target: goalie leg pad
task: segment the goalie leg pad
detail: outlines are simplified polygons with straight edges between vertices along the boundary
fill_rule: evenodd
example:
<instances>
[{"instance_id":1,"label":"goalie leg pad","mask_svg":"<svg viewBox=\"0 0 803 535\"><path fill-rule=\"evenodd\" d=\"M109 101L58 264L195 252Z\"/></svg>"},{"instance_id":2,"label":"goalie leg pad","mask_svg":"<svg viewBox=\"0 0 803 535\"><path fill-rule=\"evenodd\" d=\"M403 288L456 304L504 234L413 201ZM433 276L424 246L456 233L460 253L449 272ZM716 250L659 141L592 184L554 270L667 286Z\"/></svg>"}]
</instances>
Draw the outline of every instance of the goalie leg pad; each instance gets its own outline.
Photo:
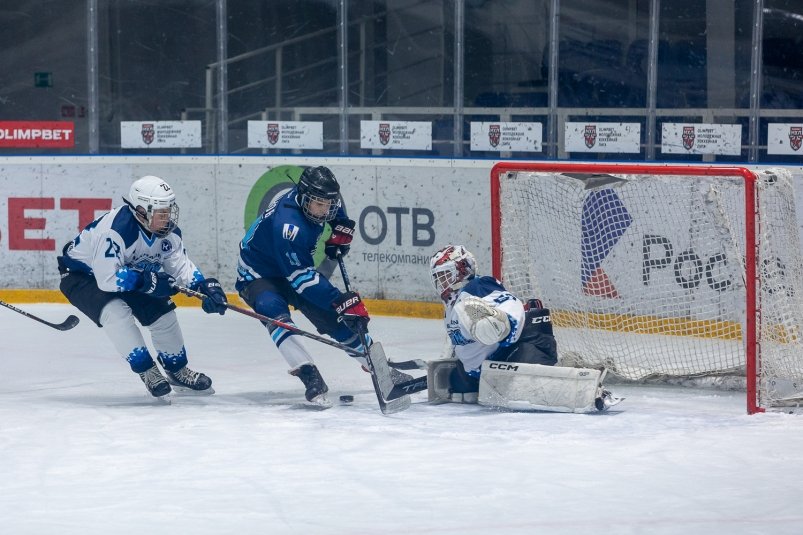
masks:
<instances>
[{"instance_id":1,"label":"goalie leg pad","mask_svg":"<svg viewBox=\"0 0 803 535\"><path fill-rule=\"evenodd\" d=\"M600 371L595 369L558 367L533 364L487 361L483 364L479 388L479 404L492 407L520 410L535 410L578 413L596 411L595 403L600 381Z\"/></svg>"}]
</instances>

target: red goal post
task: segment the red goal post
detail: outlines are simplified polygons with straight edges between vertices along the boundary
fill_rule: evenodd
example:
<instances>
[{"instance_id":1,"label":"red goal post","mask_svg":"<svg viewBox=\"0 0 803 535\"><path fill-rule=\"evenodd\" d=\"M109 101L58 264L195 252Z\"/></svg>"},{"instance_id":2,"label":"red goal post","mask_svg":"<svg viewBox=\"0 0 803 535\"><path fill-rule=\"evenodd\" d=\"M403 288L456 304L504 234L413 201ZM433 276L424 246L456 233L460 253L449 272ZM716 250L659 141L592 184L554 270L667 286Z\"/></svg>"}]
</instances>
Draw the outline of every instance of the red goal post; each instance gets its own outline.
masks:
<instances>
[{"instance_id":1,"label":"red goal post","mask_svg":"<svg viewBox=\"0 0 803 535\"><path fill-rule=\"evenodd\" d=\"M530 162L503 162L494 166L491 173L492 263L494 276L520 297L540 297L552 310L561 356L580 366L604 366L620 377L636 380L652 377L684 378L744 374L749 414L777 407L795 407L803 401L798 385L803 384L803 335L800 243L794 208L794 193L786 170L754 171L738 166Z\"/></svg>"}]
</instances>

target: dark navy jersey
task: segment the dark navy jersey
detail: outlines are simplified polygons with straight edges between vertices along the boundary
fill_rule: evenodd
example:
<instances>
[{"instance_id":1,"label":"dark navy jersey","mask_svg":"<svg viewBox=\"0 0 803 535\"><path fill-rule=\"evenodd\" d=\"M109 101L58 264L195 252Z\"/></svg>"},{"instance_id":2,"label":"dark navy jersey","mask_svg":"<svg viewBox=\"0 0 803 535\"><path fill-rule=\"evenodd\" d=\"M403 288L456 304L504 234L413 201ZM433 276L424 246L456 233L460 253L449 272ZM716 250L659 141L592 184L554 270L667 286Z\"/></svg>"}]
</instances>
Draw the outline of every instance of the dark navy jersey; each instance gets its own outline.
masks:
<instances>
[{"instance_id":1,"label":"dark navy jersey","mask_svg":"<svg viewBox=\"0 0 803 535\"><path fill-rule=\"evenodd\" d=\"M336 297L340 296L340 291L331 284L328 279L316 270L313 257L320 237L324 229L324 224L314 222L305 216L302 209L296 200L297 190L294 188L273 202L261 216L251 225L241 242L238 265L238 276L236 287L239 292L248 282L260 278L285 278L301 297L323 308L329 308ZM340 207L336 218L346 218L345 211Z\"/></svg>"}]
</instances>

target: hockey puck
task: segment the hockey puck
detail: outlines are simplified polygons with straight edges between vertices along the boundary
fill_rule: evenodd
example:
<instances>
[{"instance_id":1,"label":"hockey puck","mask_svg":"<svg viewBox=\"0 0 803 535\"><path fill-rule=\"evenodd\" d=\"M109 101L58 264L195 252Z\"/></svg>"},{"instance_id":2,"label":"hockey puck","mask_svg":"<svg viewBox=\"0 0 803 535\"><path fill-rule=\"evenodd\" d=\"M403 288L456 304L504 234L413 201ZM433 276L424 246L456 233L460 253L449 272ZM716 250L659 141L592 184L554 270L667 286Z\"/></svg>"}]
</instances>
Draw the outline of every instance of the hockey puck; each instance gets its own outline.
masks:
<instances>
[{"instance_id":1,"label":"hockey puck","mask_svg":"<svg viewBox=\"0 0 803 535\"><path fill-rule=\"evenodd\" d=\"M341 395L339 398L342 403L347 403L345 404L351 403L355 400L353 395Z\"/></svg>"}]
</instances>

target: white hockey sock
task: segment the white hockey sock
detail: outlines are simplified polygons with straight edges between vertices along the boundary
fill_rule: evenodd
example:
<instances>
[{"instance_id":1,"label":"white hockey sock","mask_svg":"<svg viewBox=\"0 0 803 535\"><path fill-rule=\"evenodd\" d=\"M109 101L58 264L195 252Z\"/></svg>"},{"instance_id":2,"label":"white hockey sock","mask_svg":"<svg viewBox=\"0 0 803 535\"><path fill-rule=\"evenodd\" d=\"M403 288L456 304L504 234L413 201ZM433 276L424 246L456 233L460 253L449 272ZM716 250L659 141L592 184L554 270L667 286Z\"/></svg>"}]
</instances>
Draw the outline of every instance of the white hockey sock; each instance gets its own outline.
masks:
<instances>
[{"instance_id":1,"label":"white hockey sock","mask_svg":"<svg viewBox=\"0 0 803 535\"><path fill-rule=\"evenodd\" d=\"M296 335L290 335L283 338L277 346L280 353L292 370L296 369L305 364L314 364L314 361L300 341L300 336Z\"/></svg>"},{"instance_id":2,"label":"white hockey sock","mask_svg":"<svg viewBox=\"0 0 803 535\"><path fill-rule=\"evenodd\" d=\"M105 305L100 315L100 322L104 331L114 346L120 356L127 360L132 352L137 348L142 348L147 346L140 330L135 323L133 314L129 306L123 301L119 299L114 299Z\"/></svg>"},{"instance_id":3,"label":"white hockey sock","mask_svg":"<svg viewBox=\"0 0 803 535\"><path fill-rule=\"evenodd\" d=\"M159 318L153 323L147 327L150 332L154 347L158 352L170 355L179 355L184 348L184 341L182 332L175 311L172 310Z\"/></svg>"}]
</instances>

